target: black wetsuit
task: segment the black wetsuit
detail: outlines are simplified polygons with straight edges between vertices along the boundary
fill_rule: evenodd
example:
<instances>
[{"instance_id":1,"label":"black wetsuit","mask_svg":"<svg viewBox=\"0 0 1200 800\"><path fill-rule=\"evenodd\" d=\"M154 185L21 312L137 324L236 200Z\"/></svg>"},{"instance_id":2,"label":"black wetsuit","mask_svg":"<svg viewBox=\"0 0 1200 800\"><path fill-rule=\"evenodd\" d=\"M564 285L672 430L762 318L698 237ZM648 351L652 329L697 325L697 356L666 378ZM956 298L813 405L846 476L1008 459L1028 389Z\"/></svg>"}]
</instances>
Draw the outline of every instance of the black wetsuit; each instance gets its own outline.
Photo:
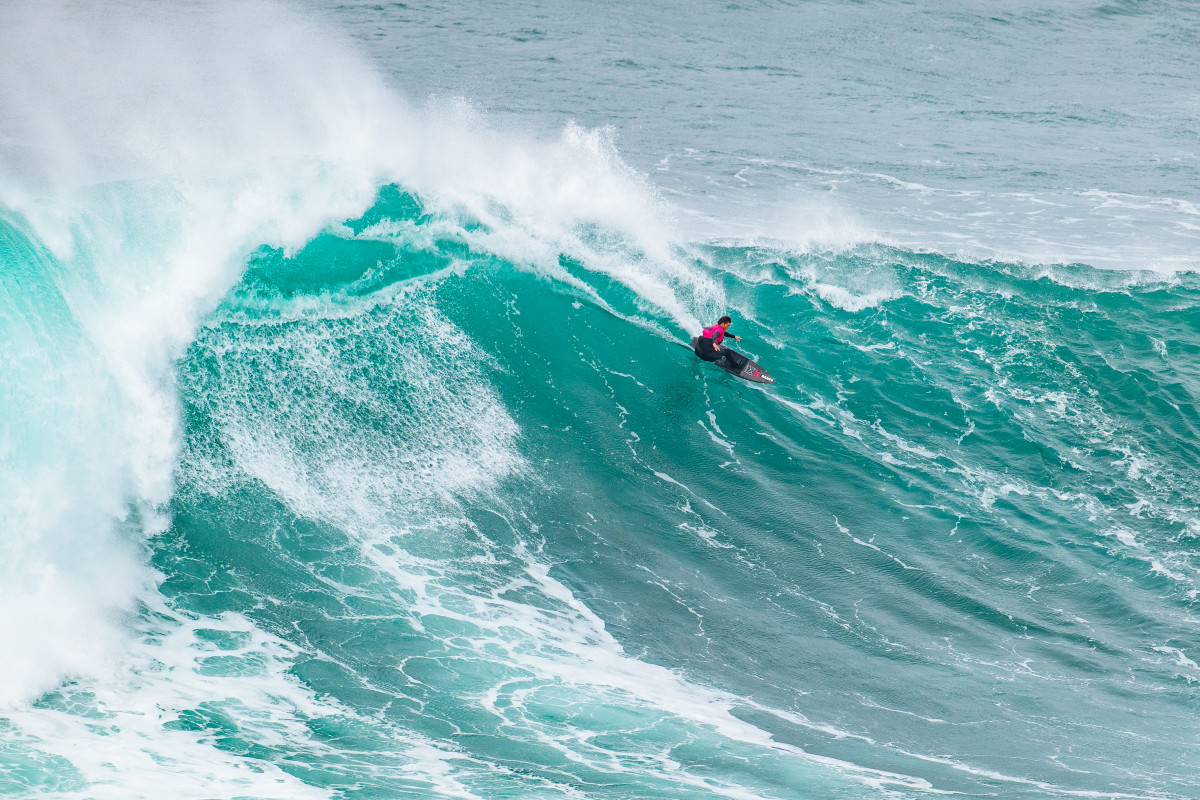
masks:
<instances>
[{"instance_id":1,"label":"black wetsuit","mask_svg":"<svg viewBox=\"0 0 1200 800\"><path fill-rule=\"evenodd\" d=\"M732 351L725 348L718 350L712 339L701 335L697 340L696 354L702 359L706 361L715 362L724 358L731 369L739 369L736 356L732 355Z\"/></svg>"}]
</instances>

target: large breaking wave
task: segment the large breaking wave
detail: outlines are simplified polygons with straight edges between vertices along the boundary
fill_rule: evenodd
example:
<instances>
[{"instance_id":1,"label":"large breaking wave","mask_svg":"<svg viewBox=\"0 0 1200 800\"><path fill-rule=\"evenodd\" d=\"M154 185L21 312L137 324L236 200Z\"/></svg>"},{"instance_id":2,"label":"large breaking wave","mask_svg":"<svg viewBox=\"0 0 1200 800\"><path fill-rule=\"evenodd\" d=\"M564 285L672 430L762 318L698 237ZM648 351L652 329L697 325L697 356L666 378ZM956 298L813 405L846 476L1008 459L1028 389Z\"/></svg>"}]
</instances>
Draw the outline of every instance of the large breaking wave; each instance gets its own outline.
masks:
<instances>
[{"instance_id":1,"label":"large breaking wave","mask_svg":"<svg viewBox=\"0 0 1200 800\"><path fill-rule=\"evenodd\" d=\"M547 141L500 131L456 100L410 106L308 22L270 5L163 12L121 6L100 43L68 9L10 11L5 56L28 80L4 93L2 281L3 526L0 691L4 791L14 796L535 797L916 797L949 791L1020 796L1189 796L1196 789L1186 696L1195 680L1195 387L1195 278L965 258L880 243L857 223L811 236L696 230L620 159L609 133L571 125ZM781 379L767 392L711 369L678 345L718 313L733 313L747 349Z\"/></svg>"}]
</instances>

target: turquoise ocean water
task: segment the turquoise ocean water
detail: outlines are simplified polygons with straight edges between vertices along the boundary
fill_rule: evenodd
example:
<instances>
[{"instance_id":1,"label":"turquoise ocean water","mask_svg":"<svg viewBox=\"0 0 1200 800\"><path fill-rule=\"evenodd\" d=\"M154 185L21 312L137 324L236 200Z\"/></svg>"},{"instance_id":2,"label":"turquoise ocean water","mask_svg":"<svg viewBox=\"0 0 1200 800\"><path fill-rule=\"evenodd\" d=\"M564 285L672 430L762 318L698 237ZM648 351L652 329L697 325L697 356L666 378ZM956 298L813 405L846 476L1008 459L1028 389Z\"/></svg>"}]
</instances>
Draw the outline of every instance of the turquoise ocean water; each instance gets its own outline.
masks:
<instances>
[{"instance_id":1,"label":"turquoise ocean water","mask_svg":"<svg viewBox=\"0 0 1200 800\"><path fill-rule=\"evenodd\" d=\"M1075 0L1067 3L579 3L7 4L0 18L0 795L16 798L935 798L1200 798L1200 510L1196 436L1200 429L1200 174L1199 13L1191 3ZM753 386L699 361L682 343L723 313L777 384Z\"/></svg>"}]
</instances>

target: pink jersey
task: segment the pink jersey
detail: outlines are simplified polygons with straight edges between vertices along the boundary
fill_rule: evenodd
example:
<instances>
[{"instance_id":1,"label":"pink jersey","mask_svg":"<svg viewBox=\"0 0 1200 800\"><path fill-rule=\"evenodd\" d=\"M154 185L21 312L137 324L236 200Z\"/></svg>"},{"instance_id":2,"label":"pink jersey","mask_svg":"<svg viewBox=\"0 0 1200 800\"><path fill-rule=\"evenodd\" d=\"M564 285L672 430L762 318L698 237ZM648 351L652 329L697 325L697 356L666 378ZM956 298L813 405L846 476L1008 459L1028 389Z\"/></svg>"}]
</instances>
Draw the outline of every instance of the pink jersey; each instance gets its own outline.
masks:
<instances>
[{"instance_id":1,"label":"pink jersey","mask_svg":"<svg viewBox=\"0 0 1200 800\"><path fill-rule=\"evenodd\" d=\"M714 345L718 345L722 342L725 335L724 329L719 324L703 329L701 336L705 338L709 338L713 340Z\"/></svg>"}]
</instances>

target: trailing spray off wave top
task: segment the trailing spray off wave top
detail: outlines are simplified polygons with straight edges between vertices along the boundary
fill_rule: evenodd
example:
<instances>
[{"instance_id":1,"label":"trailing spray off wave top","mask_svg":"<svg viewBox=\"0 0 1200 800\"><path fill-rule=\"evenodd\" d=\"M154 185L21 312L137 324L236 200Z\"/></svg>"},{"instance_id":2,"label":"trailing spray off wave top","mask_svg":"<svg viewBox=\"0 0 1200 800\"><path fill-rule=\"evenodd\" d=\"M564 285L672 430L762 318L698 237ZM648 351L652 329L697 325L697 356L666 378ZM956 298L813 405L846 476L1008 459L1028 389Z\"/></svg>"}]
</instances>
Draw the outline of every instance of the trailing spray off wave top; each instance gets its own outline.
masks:
<instances>
[{"instance_id":1,"label":"trailing spray off wave top","mask_svg":"<svg viewBox=\"0 0 1200 800\"><path fill-rule=\"evenodd\" d=\"M766 173L773 187L818 170L793 162L750 161L726 219L702 188L728 179L707 153L686 152L661 164L662 190L620 156L613 131L566 123L553 135L516 134L457 100L408 104L320 18L265 4L153 10L132 3L94 21L67 7L6 10L4 72L26 80L0 92L0 326L0 523L0 788L11 797L498 798L1086 797L1188 798L1196 795L1196 552L1197 280L1193 274L1040 263L947 247L920 225L885 235L839 205L754 200L751 183ZM736 380L678 345L727 312L744 349L778 378L769 389ZM988 236L1013 235L1015 255L1063 221L1004 227ZM748 209L779 223L769 230L746 225ZM644 67L610 64L612 80ZM845 173L880 174L859 162Z\"/></svg>"}]
</instances>

